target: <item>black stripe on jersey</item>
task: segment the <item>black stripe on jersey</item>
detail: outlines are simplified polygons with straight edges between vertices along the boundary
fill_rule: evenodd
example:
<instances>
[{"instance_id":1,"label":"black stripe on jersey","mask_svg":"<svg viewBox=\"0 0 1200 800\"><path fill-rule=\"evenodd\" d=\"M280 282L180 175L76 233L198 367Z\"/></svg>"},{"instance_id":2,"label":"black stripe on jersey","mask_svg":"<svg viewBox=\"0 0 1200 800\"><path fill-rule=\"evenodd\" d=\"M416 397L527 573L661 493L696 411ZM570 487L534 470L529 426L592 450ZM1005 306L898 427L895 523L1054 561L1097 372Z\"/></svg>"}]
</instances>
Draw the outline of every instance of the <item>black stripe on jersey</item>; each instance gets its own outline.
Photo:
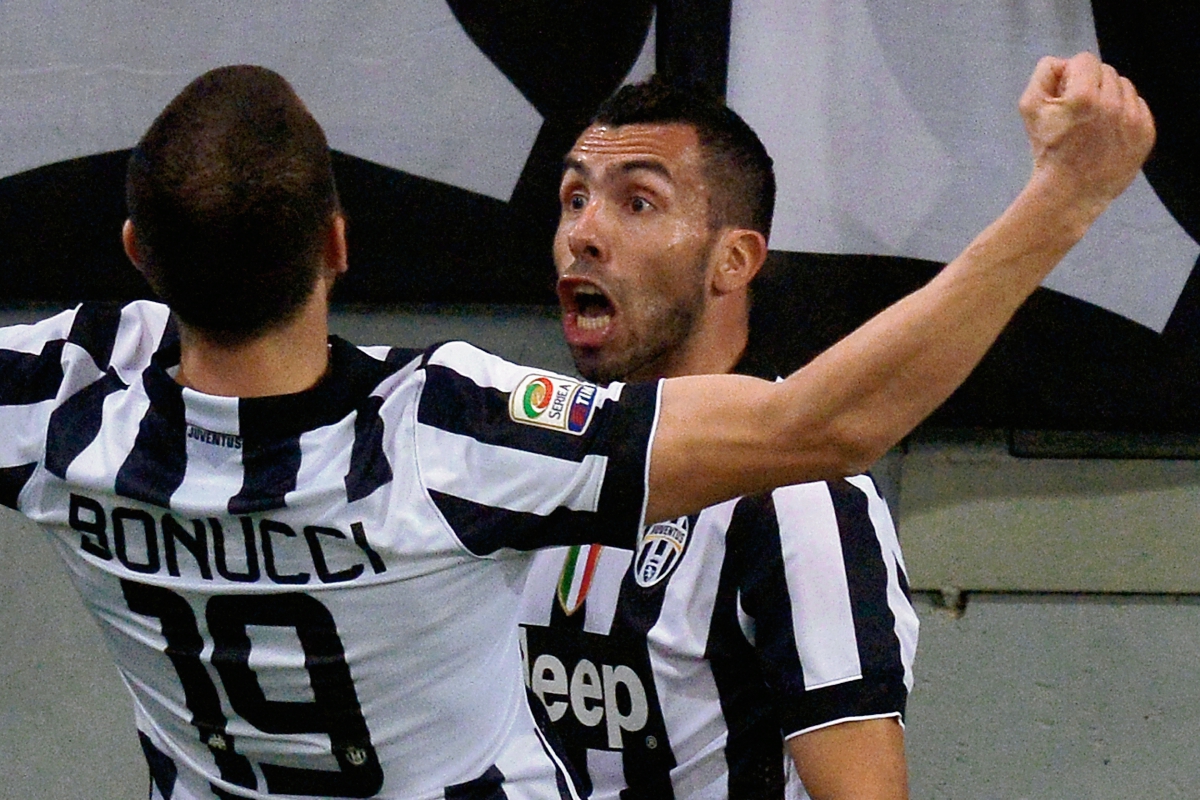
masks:
<instances>
[{"instance_id":1,"label":"black stripe on jersey","mask_svg":"<svg viewBox=\"0 0 1200 800\"><path fill-rule=\"evenodd\" d=\"M600 528L602 521L594 513L558 508L546 516L488 506L434 490L428 490L430 497L464 546L475 555L484 556L503 548L526 551L554 545L599 543L629 548L629 532L615 527Z\"/></svg>"},{"instance_id":2,"label":"black stripe on jersey","mask_svg":"<svg viewBox=\"0 0 1200 800\"><path fill-rule=\"evenodd\" d=\"M444 791L446 800L507 800L507 795L503 788L504 776L494 764L481 776L470 781L446 787Z\"/></svg>"},{"instance_id":3,"label":"black stripe on jersey","mask_svg":"<svg viewBox=\"0 0 1200 800\"><path fill-rule=\"evenodd\" d=\"M738 620L738 596L743 587L743 576L750 561L761 561L760 571L773 566L782 571L782 560L772 560L772 551L782 559L778 547L778 527L774 507L768 494L743 498L736 506L726 533L727 556L723 561L704 657L709 661L728 733L725 754L728 770L728 800L755 800L759 798L782 797L785 785L784 750L777 705L764 679L760 663Z\"/></svg>"},{"instance_id":4,"label":"black stripe on jersey","mask_svg":"<svg viewBox=\"0 0 1200 800\"><path fill-rule=\"evenodd\" d=\"M384 424L379 414L384 398L371 395L358 409L355 424L355 436L351 454L349 471L345 478L345 484L348 502L353 502L364 498L392 480L393 473L383 447Z\"/></svg>"},{"instance_id":5,"label":"black stripe on jersey","mask_svg":"<svg viewBox=\"0 0 1200 800\"><path fill-rule=\"evenodd\" d=\"M607 404L592 422L591 435L604 443L603 451L609 459L597 511L600 518L606 520L609 529L616 528L616 546L634 550L643 519L642 513L646 492L646 469L649 452L650 435L656 416L659 383L627 384L622 391L619 404ZM604 540L578 539L582 543Z\"/></svg>"},{"instance_id":6,"label":"black stripe on jersey","mask_svg":"<svg viewBox=\"0 0 1200 800\"><path fill-rule=\"evenodd\" d=\"M133 448L117 472L114 491L119 495L168 509L170 497L183 481L186 465L185 414L181 387L164 372L152 366L143 373L143 386L150 402L150 408L140 422Z\"/></svg>"},{"instance_id":7,"label":"black stripe on jersey","mask_svg":"<svg viewBox=\"0 0 1200 800\"><path fill-rule=\"evenodd\" d=\"M5 406L30 404L52 399L56 396L64 378L62 363L63 340L54 340L45 343L39 355L8 350L0 350L0 371L5 377L0 393L0 404Z\"/></svg>"},{"instance_id":8,"label":"black stripe on jersey","mask_svg":"<svg viewBox=\"0 0 1200 800\"><path fill-rule=\"evenodd\" d=\"M80 305L73 322L67 341L84 349L91 357L98 369L105 370L109 366L121 318L121 307L115 304L101 303Z\"/></svg>"},{"instance_id":9,"label":"black stripe on jersey","mask_svg":"<svg viewBox=\"0 0 1200 800\"><path fill-rule=\"evenodd\" d=\"M903 683L903 676L864 672L863 679L834 685L810 691L806 699L813 709L811 713L785 716L785 726L795 730L802 730L833 720L867 716L904 715L906 708L907 691Z\"/></svg>"},{"instance_id":10,"label":"black stripe on jersey","mask_svg":"<svg viewBox=\"0 0 1200 800\"><path fill-rule=\"evenodd\" d=\"M155 785L150 787L150 796L154 796L154 787L158 787L158 794L162 795L163 800L170 800L175 793L175 781L179 776L179 770L167 754L157 748L148 736L138 730L138 741L142 742L142 753L146 758L146 764L150 769L150 782Z\"/></svg>"},{"instance_id":11,"label":"black stripe on jersey","mask_svg":"<svg viewBox=\"0 0 1200 800\"><path fill-rule=\"evenodd\" d=\"M36 462L5 468L0 468L0 504L14 509L18 508L18 498L21 491L32 475L36 468Z\"/></svg>"},{"instance_id":12,"label":"black stripe on jersey","mask_svg":"<svg viewBox=\"0 0 1200 800\"><path fill-rule=\"evenodd\" d=\"M47 428L45 463L48 470L60 478L65 478L69 465L96 437L99 433L103 417L103 404L106 397L115 392L125 390L127 386L111 368L103 377L80 390L66 400L51 413Z\"/></svg>"},{"instance_id":13,"label":"black stripe on jersey","mask_svg":"<svg viewBox=\"0 0 1200 800\"><path fill-rule=\"evenodd\" d=\"M873 523L869 516L867 495L844 479L828 482L841 536L842 548L847 569L848 586L864 676L903 676L904 671L899 642L895 634L895 616L888 601L888 582L887 561Z\"/></svg>"},{"instance_id":14,"label":"black stripe on jersey","mask_svg":"<svg viewBox=\"0 0 1200 800\"><path fill-rule=\"evenodd\" d=\"M647 697L647 723L634 735L622 737L622 765L627 788L620 793L623 800L672 800L675 796L670 777L670 771L678 765L666 730L647 644L648 633L660 618L669 582L664 580L650 587L642 587L637 584L633 569L628 569L623 576L616 606L618 612L614 617L606 643L624 652L624 665L631 668L640 678ZM694 515L689 518L689 529L694 528L697 519Z\"/></svg>"},{"instance_id":15,"label":"black stripe on jersey","mask_svg":"<svg viewBox=\"0 0 1200 800\"><path fill-rule=\"evenodd\" d=\"M137 731L142 750L147 762L152 783L150 796L153 796L153 789L156 785L163 800L171 800L174 790L178 772L177 768L172 759L156 747L144 733Z\"/></svg>"},{"instance_id":16,"label":"black stripe on jersey","mask_svg":"<svg viewBox=\"0 0 1200 800\"><path fill-rule=\"evenodd\" d=\"M793 723L793 718L808 708L801 662L792 621L792 603L788 588L780 539L778 535L757 537L751 542L732 534L727 537L728 560L736 563L740 577L741 604L745 612L755 621L755 647L765 682L772 690L773 701L779 713L784 733L810 726ZM735 515L760 511L760 524L778 530L778 521L773 502L768 502L765 495L760 506L758 497L743 499L735 511Z\"/></svg>"},{"instance_id":17,"label":"black stripe on jersey","mask_svg":"<svg viewBox=\"0 0 1200 800\"><path fill-rule=\"evenodd\" d=\"M175 316L172 313L168 318L161 335L158 346L155 350L164 350L171 349L178 350L180 342L180 338L178 324Z\"/></svg>"},{"instance_id":18,"label":"black stripe on jersey","mask_svg":"<svg viewBox=\"0 0 1200 800\"><path fill-rule=\"evenodd\" d=\"M388 352L384 359L387 364L396 367L403 367L420 358L426 355L426 350L407 348L391 348Z\"/></svg>"},{"instance_id":19,"label":"black stripe on jersey","mask_svg":"<svg viewBox=\"0 0 1200 800\"><path fill-rule=\"evenodd\" d=\"M296 434L288 438L274 439L256 435L259 429L253 424L259 421L242 406L240 417L243 433L242 461L243 465L243 485L237 494L228 501L228 510L231 515L241 515L269 511L285 507L285 495L295 489L301 461L300 435Z\"/></svg>"}]
</instances>

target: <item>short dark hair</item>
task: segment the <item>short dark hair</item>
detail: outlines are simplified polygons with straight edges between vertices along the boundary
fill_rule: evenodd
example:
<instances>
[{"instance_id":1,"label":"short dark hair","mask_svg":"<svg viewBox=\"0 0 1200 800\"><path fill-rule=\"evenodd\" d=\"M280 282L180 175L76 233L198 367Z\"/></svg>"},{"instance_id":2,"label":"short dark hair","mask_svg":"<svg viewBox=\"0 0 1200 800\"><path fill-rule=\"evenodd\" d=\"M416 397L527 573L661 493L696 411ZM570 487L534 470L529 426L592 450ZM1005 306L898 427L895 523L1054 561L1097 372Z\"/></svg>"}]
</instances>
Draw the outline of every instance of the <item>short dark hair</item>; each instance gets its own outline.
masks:
<instances>
[{"instance_id":1,"label":"short dark hair","mask_svg":"<svg viewBox=\"0 0 1200 800\"><path fill-rule=\"evenodd\" d=\"M236 344L291 320L308 299L316 283L324 241L339 206L328 145L323 131L284 78L262 67L240 65L211 70L193 81L162 111L133 150L128 167L126 185L127 203L143 271L153 289L183 322L216 339Z\"/></svg>"},{"instance_id":2,"label":"short dark hair","mask_svg":"<svg viewBox=\"0 0 1200 800\"><path fill-rule=\"evenodd\" d=\"M742 118L717 98L695 89L672 85L657 75L645 81L624 86L602 105L593 118L592 124L615 126L638 124L660 124L683 123L695 129L704 154L706 176L711 188L709 219L711 228L730 226L756 230L769 238L774 207L776 187L772 160L756 133Z\"/></svg>"}]
</instances>

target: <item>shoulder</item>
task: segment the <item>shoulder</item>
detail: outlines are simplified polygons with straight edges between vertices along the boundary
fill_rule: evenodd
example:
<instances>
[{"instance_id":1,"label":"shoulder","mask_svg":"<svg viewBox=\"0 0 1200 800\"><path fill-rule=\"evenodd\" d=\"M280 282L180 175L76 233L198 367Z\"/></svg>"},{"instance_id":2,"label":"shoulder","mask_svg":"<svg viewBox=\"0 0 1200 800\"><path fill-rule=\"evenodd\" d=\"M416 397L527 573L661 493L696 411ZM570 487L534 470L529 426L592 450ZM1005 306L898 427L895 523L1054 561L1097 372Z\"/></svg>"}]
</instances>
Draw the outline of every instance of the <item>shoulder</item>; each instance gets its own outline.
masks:
<instances>
[{"instance_id":1,"label":"shoulder","mask_svg":"<svg viewBox=\"0 0 1200 800\"><path fill-rule=\"evenodd\" d=\"M603 416L616 407L625 406L635 409L654 404L658 396L652 392L646 402L624 402L647 393L621 383L598 386L581 378L514 363L464 342L450 342L429 348L423 356L419 368L424 376L421 405L423 420L440 419L451 413L461 417L470 410L480 422L538 428L550 433L567 434L574 438L587 433L598 411Z\"/></svg>"},{"instance_id":2,"label":"shoulder","mask_svg":"<svg viewBox=\"0 0 1200 800\"><path fill-rule=\"evenodd\" d=\"M421 366L428 373L456 376L478 387L508 393L540 377L554 384L567 385L577 385L583 383L581 379L515 363L463 341L451 341L434 345L425 350Z\"/></svg>"},{"instance_id":3,"label":"shoulder","mask_svg":"<svg viewBox=\"0 0 1200 800\"><path fill-rule=\"evenodd\" d=\"M81 360L89 360L102 371L111 366L119 368L137 368L146 364L168 334L170 313L166 306L149 301L136 301L124 306L113 303L87 302L33 323L8 326L0 329L0 350L12 357L18 354L41 355L66 364Z\"/></svg>"}]
</instances>

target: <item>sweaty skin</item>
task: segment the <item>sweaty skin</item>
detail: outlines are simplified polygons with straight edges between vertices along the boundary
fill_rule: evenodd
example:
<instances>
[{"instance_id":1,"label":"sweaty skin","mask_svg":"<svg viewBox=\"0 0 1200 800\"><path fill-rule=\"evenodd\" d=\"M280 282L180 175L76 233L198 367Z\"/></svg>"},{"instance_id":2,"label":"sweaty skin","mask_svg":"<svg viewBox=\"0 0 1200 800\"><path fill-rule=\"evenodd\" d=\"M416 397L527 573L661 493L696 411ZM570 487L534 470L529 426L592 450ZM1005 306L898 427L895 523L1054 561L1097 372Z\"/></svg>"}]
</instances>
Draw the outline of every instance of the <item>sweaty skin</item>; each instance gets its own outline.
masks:
<instances>
[{"instance_id":1,"label":"sweaty skin","mask_svg":"<svg viewBox=\"0 0 1200 800\"><path fill-rule=\"evenodd\" d=\"M695 339L706 323L706 278L712 267L718 236L708 225L708 193L697 136L689 125L638 125L613 127L591 126L580 138L566 160L560 195L562 214L554 244L564 335L581 374L594 381L637 380L690 372L686 367L706 343Z\"/></svg>"}]
</instances>

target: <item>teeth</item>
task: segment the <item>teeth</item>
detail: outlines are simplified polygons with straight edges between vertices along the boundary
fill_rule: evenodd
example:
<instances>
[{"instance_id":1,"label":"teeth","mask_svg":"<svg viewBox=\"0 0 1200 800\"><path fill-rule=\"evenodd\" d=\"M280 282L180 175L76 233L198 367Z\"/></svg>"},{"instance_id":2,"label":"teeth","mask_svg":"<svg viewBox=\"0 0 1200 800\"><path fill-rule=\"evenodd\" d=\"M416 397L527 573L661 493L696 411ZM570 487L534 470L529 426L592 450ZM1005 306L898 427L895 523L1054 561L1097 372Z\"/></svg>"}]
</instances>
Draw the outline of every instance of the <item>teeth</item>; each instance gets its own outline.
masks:
<instances>
[{"instance_id":1,"label":"teeth","mask_svg":"<svg viewBox=\"0 0 1200 800\"><path fill-rule=\"evenodd\" d=\"M590 331L600 330L608 326L611 321L611 316L606 314L595 316L577 316L576 323L577 327L583 330Z\"/></svg>"},{"instance_id":2,"label":"teeth","mask_svg":"<svg viewBox=\"0 0 1200 800\"><path fill-rule=\"evenodd\" d=\"M598 289L596 287L584 284L576 288L576 295L601 296L603 293Z\"/></svg>"}]
</instances>

